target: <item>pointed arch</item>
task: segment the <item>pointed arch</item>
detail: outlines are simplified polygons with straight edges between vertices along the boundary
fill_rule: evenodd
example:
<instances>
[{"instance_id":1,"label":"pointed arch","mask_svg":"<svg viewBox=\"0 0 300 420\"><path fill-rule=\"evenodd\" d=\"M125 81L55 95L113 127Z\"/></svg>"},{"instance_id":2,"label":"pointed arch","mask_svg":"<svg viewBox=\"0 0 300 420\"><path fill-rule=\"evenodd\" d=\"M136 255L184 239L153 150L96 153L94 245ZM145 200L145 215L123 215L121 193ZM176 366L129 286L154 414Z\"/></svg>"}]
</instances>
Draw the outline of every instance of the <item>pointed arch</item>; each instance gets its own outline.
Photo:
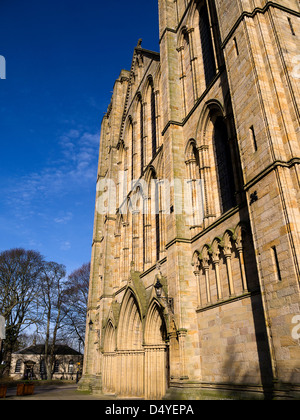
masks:
<instances>
[{"instance_id":1,"label":"pointed arch","mask_svg":"<svg viewBox=\"0 0 300 420\"><path fill-rule=\"evenodd\" d=\"M194 150L197 146L196 141L194 138L190 138L186 144L185 151L185 160L192 159L194 154Z\"/></svg>"},{"instance_id":2,"label":"pointed arch","mask_svg":"<svg viewBox=\"0 0 300 420\"><path fill-rule=\"evenodd\" d=\"M142 175L144 170L145 158L144 136L144 104L142 96L140 92L138 92L137 95L137 104L136 108L137 122L137 135L139 139L140 149L136 152L139 154L140 166L140 174ZM136 177L138 173L139 172L137 172Z\"/></svg>"},{"instance_id":3,"label":"pointed arch","mask_svg":"<svg viewBox=\"0 0 300 420\"><path fill-rule=\"evenodd\" d=\"M167 337L167 330L164 318L162 314L162 310L160 305L155 298L150 305L147 314L145 323L145 327L144 340L146 345L156 345L165 344Z\"/></svg>"},{"instance_id":4,"label":"pointed arch","mask_svg":"<svg viewBox=\"0 0 300 420\"><path fill-rule=\"evenodd\" d=\"M258 284L258 274L256 269L256 265L253 263L255 260L255 252L252 237L253 236L249 234L251 227L244 223L239 223L236 227L234 231L234 237L235 243L239 258L240 268L243 287L244 291L253 290L259 287Z\"/></svg>"},{"instance_id":5,"label":"pointed arch","mask_svg":"<svg viewBox=\"0 0 300 420\"><path fill-rule=\"evenodd\" d=\"M211 301L210 272L209 274L210 268L210 254L211 250L209 245L205 244L200 251L196 250L193 255L193 260L194 274L197 278L198 303L201 307L201 305L209 304Z\"/></svg>"},{"instance_id":6,"label":"pointed arch","mask_svg":"<svg viewBox=\"0 0 300 420\"><path fill-rule=\"evenodd\" d=\"M124 141L120 141L118 147L118 168L117 191L117 209L121 206L127 194L128 186L128 148L126 146ZM130 131L128 123L125 132L125 140L128 145L128 137L127 133Z\"/></svg>"},{"instance_id":7,"label":"pointed arch","mask_svg":"<svg viewBox=\"0 0 300 420\"><path fill-rule=\"evenodd\" d=\"M203 184L200 175L200 166L199 153L195 139L190 139L187 144L185 152L186 174L188 180L189 194L189 202L191 206L191 211L189 212L190 218L190 227L194 229L203 227L204 209Z\"/></svg>"},{"instance_id":8,"label":"pointed arch","mask_svg":"<svg viewBox=\"0 0 300 420\"><path fill-rule=\"evenodd\" d=\"M145 248L144 261L147 269L153 264L153 262L160 260L161 243L161 239L160 232L161 228L160 224L161 220L160 215L160 197L159 182L155 168L151 165L147 170L145 177L145 181L148 187L148 195L145 201L144 233L145 243Z\"/></svg>"},{"instance_id":9,"label":"pointed arch","mask_svg":"<svg viewBox=\"0 0 300 420\"><path fill-rule=\"evenodd\" d=\"M127 178L131 178L131 180L133 180L135 176L136 160L137 159L136 154L136 150L134 134L134 129L133 120L131 115L129 115L125 127L124 141L124 145L126 153L125 157L126 161L124 166L124 170L126 170L129 172L127 176ZM126 192L127 193L129 183L129 179L127 179Z\"/></svg>"},{"instance_id":10,"label":"pointed arch","mask_svg":"<svg viewBox=\"0 0 300 420\"><path fill-rule=\"evenodd\" d=\"M118 327L117 341L117 345L119 350L135 350L142 349L143 341L143 334L141 312L138 303L137 299L134 294L132 290L128 288L123 299L120 312L120 319Z\"/></svg>"},{"instance_id":11,"label":"pointed arch","mask_svg":"<svg viewBox=\"0 0 300 420\"><path fill-rule=\"evenodd\" d=\"M210 245L206 244L205 244L202 249L200 255L200 259L202 267L205 273L209 268L210 264L210 256L212 253L212 251ZM209 280L207 283L207 289L209 288ZM209 290L207 290L207 294L209 293ZM210 298L207 300L210 301Z\"/></svg>"},{"instance_id":12,"label":"pointed arch","mask_svg":"<svg viewBox=\"0 0 300 420\"><path fill-rule=\"evenodd\" d=\"M159 226L158 224L159 232L159 259L163 258L165 254L166 236L166 215L168 214L170 207L170 189L168 183L165 179L164 151L161 149L158 156L157 164L157 168L156 172L158 180L158 192L157 190L158 198L158 218Z\"/></svg>"},{"instance_id":13,"label":"pointed arch","mask_svg":"<svg viewBox=\"0 0 300 420\"><path fill-rule=\"evenodd\" d=\"M162 109L162 105L161 100L162 102L161 93L161 67L162 66L158 65L156 70L153 75L154 87L155 100L157 101L155 102L156 108L156 135L157 149L162 145L161 132L162 131L161 127Z\"/></svg>"},{"instance_id":14,"label":"pointed arch","mask_svg":"<svg viewBox=\"0 0 300 420\"><path fill-rule=\"evenodd\" d=\"M201 112L197 126L196 133L196 138L199 143L199 146L205 145L209 136L210 130L209 123L210 125L210 115L216 114L220 116L225 116L225 109L223 104L219 100L215 99L211 99L206 102Z\"/></svg>"},{"instance_id":15,"label":"pointed arch","mask_svg":"<svg viewBox=\"0 0 300 420\"><path fill-rule=\"evenodd\" d=\"M115 253L114 257L115 259L114 282L114 287L117 288L120 284L122 267L121 266L121 259L122 251L121 247L122 241L122 233L123 219L123 215L120 213L118 213L116 218L115 225L115 230L114 234L115 242L115 247L114 245Z\"/></svg>"},{"instance_id":16,"label":"pointed arch","mask_svg":"<svg viewBox=\"0 0 300 420\"><path fill-rule=\"evenodd\" d=\"M197 98L207 89L215 77L217 70L217 58L215 48L215 42L212 19L211 8L206 0L193 1L190 6L186 18L186 24L189 29L192 47L191 50L193 55L192 58L192 66L194 74L194 82L196 97Z\"/></svg>"},{"instance_id":17,"label":"pointed arch","mask_svg":"<svg viewBox=\"0 0 300 420\"><path fill-rule=\"evenodd\" d=\"M113 324L112 320L109 320L105 329L104 338L104 343L103 348L105 353L111 353L115 351L116 347L116 339L115 328Z\"/></svg>"},{"instance_id":18,"label":"pointed arch","mask_svg":"<svg viewBox=\"0 0 300 420\"><path fill-rule=\"evenodd\" d=\"M216 100L211 100L205 105L198 122L196 138L199 143L199 153L200 177L203 181L203 188L205 205L204 208L204 224L206 228L209 225L218 217L229 210L236 205L236 185L237 181L233 173L238 173L238 169L235 167L238 163L233 160L234 152L234 144L233 139L230 135L230 130L224 114L224 107Z\"/></svg>"},{"instance_id":19,"label":"pointed arch","mask_svg":"<svg viewBox=\"0 0 300 420\"><path fill-rule=\"evenodd\" d=\"M222 213L224 213L235 205L235 188L234 181L233 166L231 157L231 153L228 142L228 134L226 125L222 116L217 116L214 122L213 141L217 175L219 190L220 202Z\"/></svg>"},{"instance_id":20,"label":"pointed arch","mask_svg":"<svg viewBox=\"0 0 300 420\"><path fill-rule=\"evenodd\" d=\"M121 223L121 236L119 236L121 249L120 256L121 254L120 263L120 271L121 281L125 282L128 277L129 273L129 257L130 259L129 250L129 242L130 244L129 238L130 224L131 220L129 216L130 212L130 198L126 196L126 201L123 202L123 204L119 210L122 214L122 218L118 221Z\"/></svg>"},{"instance_id":21,"label":"pointed arch","mask_svg":"<svg viewBox=\"0 0 300 420\"><path fill-rule=\"evenodd\" d=\"M200 255L201 255L199 250L195 250L197 251L194 251L192 258L192 264L194 272L198 272L200 268Z\"/></svg>"},{"instance_id":22,"label":"pointed arch","mask_svg":"<svg viewBox=\"0 0 300 420\"><path fill-rule=\"evenodd\" d=\"M244 238L248 235L248 226L244 223L239 223L235 228L233 233L233 237L239 246L242 246L242 242Z\"/></svg>"},{"instance_id":23,"label":"pointed arch","mask_svg":"<svg viewBox=\"0 0 300 420\"><path fill-rule=\"evenodd\" d=\"M130 201L131 203L131 209L132 231L132 261L134 264L134 271L142 271L143 269L144 238L143 226L144 214L144 194L143 187L139 182L134 191L132 192Z\"/></svg>"},{"instance_id":24,"label":"pointed arch","mask_svg":"<svg viewBox=\"0 0 300 420\"><path fill-rule=\"evenodd\" d=\"M157 103L154 85L154 81L152 75L149 75L147 79L146 97L147 117L146 115L147 131L146 135L148 139L147 144L148 142L147 149L147 164L154 157L157 151Z\"/></svg>"},{"instance_id":25,"label":"pointed arch","mask_svg":"<svg viewBox=\"0 0 300 420\"><path fill-rule=\"evenodd\" d=\"M228 248L232 246L232 242L234 235L234 230L230 229L227 229L224 233L222 239L222 244L223 248Z\"/></svg>"},{"instance_id":26,"label":"pointed arch","mask_svg":"<svg viewBox=\"0 0 300 420\"><path fill-rule=\"evenodd\" d=\"M165 167L164 156L164 152L162 148L159 153L156 166L156 170L157 178L160 179L164 179L165 175Z\"/></svg>"},{"instance_id":27,"label":"pointed arch","mask_svg":"<svg viewBox=\"0 0 300 420\"><path fill-rule=\"evenodd\" d=\"M179 75L179 79L181 84L183 103L184 114L186 115L191 109L194 106L196 98L195 89L195 84L194 82L195 78L193 64L193 47L191 41L191 32L187 26L183 26L180 33L178 38L177 49L178 55Z\"/></svg>"},{"instance_id":28,"label":"pointed arch","mask_svg":"<svg viewBox=\"0 0 300 420\"><path fill-rule=\"evenodd\" d=\"M168 368L168 348L166 344L167 334L167 328L162 314L162 310L156 299L153 299L152 303L150 304L145 323L145 333L144 337L145 345L144 344L145 352L145 395L146 399L161 399L165 393L167 388ZM154 365L156 369L152 369Z\"/></svg>"},{"instance_id":29,"label":"pointed arch","mask_svg":"<svg viewBox=\"0 0 300 420\"><path fill-rule=\"evenodd\" d=\"M206 83L206 87L208 87L214 78L216 74L216 63L214 53L213 41L210 26L209 14L206 0L203 5L199 7L199 20L200 36L202 53L204 74L205 79Z\"/></svg>"},{"instance_id":30,"label":"pointed arch","mask_svg":"<svg viewBox=\"0 0 300 420\"><path fill-rule=\"evenodd\" d=\"M139 303L134 291L128 287L123 298L120 311L119 322L117 330L117 343L116 392L121 396L131 396L140 397L144 396L144 361L143 332L142 317Z\"/></svg>"},{"instance_id":31,"label":"pointed arch","mask_svg":"<svg viewBox=\"0 0 300 420\"><path fill-rule=\"evenodd\" d=\"M115 363L116 359L115 355L116 343L116 339L115 328L113 324L112 320L109 320L106 326L104 335L103 356L103 389L105 393L115 393Z\"/></svg>"}]
</instances>

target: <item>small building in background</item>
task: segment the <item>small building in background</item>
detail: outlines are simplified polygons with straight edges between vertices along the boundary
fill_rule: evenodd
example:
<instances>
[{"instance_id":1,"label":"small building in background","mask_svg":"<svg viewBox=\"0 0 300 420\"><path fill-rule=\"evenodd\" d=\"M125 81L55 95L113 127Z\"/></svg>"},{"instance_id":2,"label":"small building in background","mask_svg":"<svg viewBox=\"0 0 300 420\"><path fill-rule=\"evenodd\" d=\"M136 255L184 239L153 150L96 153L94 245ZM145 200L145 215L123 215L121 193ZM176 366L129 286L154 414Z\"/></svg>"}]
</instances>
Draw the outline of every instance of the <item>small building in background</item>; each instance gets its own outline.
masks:
<instances>
[{"instance_id":1,"label":"small building in background","mask_svg":"<svg viewBox=\"0 0 300 420\"><path fill-rule=\"evenodd\" d=\"M47 379L45 362L45 344L39 344L37 345L33 345L22 350L17 351L12 355L12 359L10 373L10 377L16 380L22 379L45 380ZM66 345L56 345L54 352L55 358L54 371L52 379L67 380L78 380L78 376L81 376L82 365L83 361L83 355L79 352Z\"/></svg>"}]
</instances>

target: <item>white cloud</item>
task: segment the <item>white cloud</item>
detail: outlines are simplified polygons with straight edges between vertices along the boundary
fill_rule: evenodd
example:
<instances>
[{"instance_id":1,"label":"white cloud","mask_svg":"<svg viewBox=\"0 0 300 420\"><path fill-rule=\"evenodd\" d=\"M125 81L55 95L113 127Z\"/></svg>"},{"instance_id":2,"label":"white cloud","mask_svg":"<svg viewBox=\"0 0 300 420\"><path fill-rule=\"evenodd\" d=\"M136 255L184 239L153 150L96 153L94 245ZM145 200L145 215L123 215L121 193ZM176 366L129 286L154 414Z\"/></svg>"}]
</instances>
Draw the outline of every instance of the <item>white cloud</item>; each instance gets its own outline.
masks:
<instances>
[{"instance_id":1,"label":"white cloud","mask_svg":"<svg viewBox=\"0 0 300 420\"><path fill-rule=\"evenodd\" d=\"M70 212L69 212L64 215L60 217L55 218L54 221L55 223L60 224L65 224L72 220L73 216L74 215Z\"/></svg>"},{"instance_id":2,"label":"white cloud","mask_svg":"<svg viewBox=\"0 0 300 420\"><path fill-rule=\"evenodd\" d=\"M100 135L74 129L70 130L59 138L59 148L55 161L52 161L39 172L33 172L25 176L7 184L5 191L5 200L8 205L13 208L14 212L23 220L35 214L43 207L44 209L48 202L52 200L59 201L62 196L70 195L79 191L88 189L89 187L93 188L97 173L98 153ZM54 220L55 223L65 223L71 219L71 213L65 215L57 216Z\"/></svg>"},{"instance_id":3,"label":"white cloud","mask_svg":"<svg viewBox=\"0 0 300 420\"><path fill-rule=\"evenodd\" d=\"M78 232L87 231L92 227L88 221L92 215L94 204L94 196L97 172L100 135L82 130L71 130L57 139L56 155L50 160L50 152L40 170L35 169L25 175L12 178L5 178L1 184L0 204L1 208L0 220L2 245L3 249L12 248L18 246L40 250L48 259L49 249L54 248L50 252L52 259L60 261L60 254L63 258L72 253L76 253L78 248L78 235L82 235L79 239L79 243L85 240L84 235ZM89 228L85 227L86 217Z\"/></svg>"},{"instance_id":4,"label":"white cloud","mask_svg":"<svg viewBox=\"0 0 300 420\"><path fill-rule=\"evenodd\" d=\"M68 172L70 176L90 180L91 178L91 174L90 170L85 170L93 165L96 169L98 155L98 151L100 136L101 135L87 132L81 132L78 130L71 130L60 137L60 144L62 148L62 153L65 159L64 163L69 162ZM96 174L93 175L95 178Z\"/></svg>"},{"instance_id":5,"label":"white cloud","mask_svg":"<svg viewBox=\"0 0 300 420\"><path fill-rule=\"evenodd\" d=\"M71 249L71 243L69 241L66 241L62 242L60 246L60 250L65 251L69 251L67 250Z\"/></svg>"}]
</instances>

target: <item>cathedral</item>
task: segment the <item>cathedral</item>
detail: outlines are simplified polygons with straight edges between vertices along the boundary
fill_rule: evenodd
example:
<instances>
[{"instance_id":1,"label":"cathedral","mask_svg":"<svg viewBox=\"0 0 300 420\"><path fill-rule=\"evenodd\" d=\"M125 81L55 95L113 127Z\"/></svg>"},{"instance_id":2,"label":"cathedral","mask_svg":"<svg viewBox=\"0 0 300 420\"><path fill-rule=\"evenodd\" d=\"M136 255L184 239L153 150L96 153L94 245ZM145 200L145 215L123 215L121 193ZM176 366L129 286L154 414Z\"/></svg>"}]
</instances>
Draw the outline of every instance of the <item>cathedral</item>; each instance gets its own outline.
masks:
<instances>
[{"instance_id":1,"label":"cathedral","mask_svg":"<svg viewBox=\"0 0 300 420\"><path fill-rule=\"evenodd\" d=\"M111 102L103 119L101 133L83 376L78 387L100 394L149 400L170 399L202 399L210 395L216 398L228 395L262 398L293 398L300 395L300 138L300 8L298 0L159 0L159 53L145 49L140 39L134 50L131 69L122 70L114 85Z\"/></svg>"}]
</instances>

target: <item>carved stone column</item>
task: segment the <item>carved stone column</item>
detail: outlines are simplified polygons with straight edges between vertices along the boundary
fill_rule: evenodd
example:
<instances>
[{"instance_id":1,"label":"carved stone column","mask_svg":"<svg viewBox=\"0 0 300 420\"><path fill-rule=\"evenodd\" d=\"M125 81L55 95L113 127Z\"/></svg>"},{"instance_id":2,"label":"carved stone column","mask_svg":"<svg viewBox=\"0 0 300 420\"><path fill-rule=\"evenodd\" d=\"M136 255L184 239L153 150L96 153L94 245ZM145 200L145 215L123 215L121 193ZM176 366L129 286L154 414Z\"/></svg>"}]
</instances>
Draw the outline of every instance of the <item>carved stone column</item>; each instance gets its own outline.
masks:
<instances>
[{"instance_id":1,"label":"carved stone column","mask_svg":"<svg viewBox=\"0 0 300 420\"><path fill-rule=\"evenodd\" d=\"M194 272L195 278L196 276L197 288L197 300L199 305L202 306L201 295L201 291L200 286L201 288L200 281L200 272L197 266L196 269Z\"/></svg>"},{"instance_id":2,"label":"carved stone column","mask_svg":"<svg viewBox=\"0 0 300 420\"><path fill-rule=\"evenodd\" d=\"M214 265L216 281L217 288L217 292L218 300L222 299L223 295L222 294L220 278L219 265L220 262L219 257L220 252L218 246L216 246L212 253L212 260Z\"/></svg>"},{"instance_id":3,"label":"carved stone column","mask_svg":"<svg viewBox=\"0 0 300 420\"><path fill-rule=\"evenodd\" d=\"M226 261L227 272L229 289L229 295L232 296L235 294L234 285L232 276L231 259L231 255L232 247L230 243L228 242L224 247L224 253Z\"/></svg>"},{"instance_id":4,"label":"carved stone column","mask_svg":"<svg viewBox=\"0 0 300 420\"><path fill-rule=\"evenodd\" d=\"M210 284L209 281L209 258L207 255L207 257L202 259L202 265L205 277L206 291L207 299L207 303L210 304L211 302Z\"/></svg>"},{"instance_id":5,"label":"carved stone column","mask_svg":"<svg viewBox=\"0 0 300 420\"><path fill-rule=\"evenodd\" d=\"M181 47L177 48L177 52L179 53L180 57L179 59L180 63L180 67L181 73L180 78L179 78L182 84L182 89L184 104L184 114L185 116L187 112L186 99L186 90L185 81L186 75L184 69L184 61L183 56L184 46L179 46Z\"/></svg>"},{"instance_id":6,"label":"carved stone column","mask_svg":"<svg viewBox=\"0 0 300 420\"><path fill-rule=\"evenodd\" d=\"M190 54L191 64L193 84L194 98L194 102L198 99L197 78L197 57L195 56L194 49L194 28L189 28L187 31L189 37L190 49Z\"/></svg>"},{"instance_id":7,"label":"carved stone column","mask_svg":"<svg viewBox=\"0 0 300 420\"><path fill-rule=\"evenodd\" d=\"M204 145L199 148L200 168L200 177L203 183L204 201L204 229L208 226L214 221L215 217L215 209L212 191L211 168L209 156L209 145Z\"/></svg>"},{"instance_id":8,"label":"carved stone column","mask_svg":"<svg viewBox=\"0 0 300 420\"><path fill-rule=\"evenodd\" d=\"M238 252L239 258L240 267L242 282L243 290L245 293L248 292L247 282L245 269L244 258L242 241L241 237L238 237L236 240L236 247Z\"/></svg>"},{"instance_id":9,"label":"carved stone column","mask_svg":"<svg viewBox=\"0 0 300 420\"><path fill-rule=\"evenodd\" d=\"M187 375L186 369L185 352L185 338L187 334L187 330L183 329L180 329L178 332L179 350L179 354L181 367L180 378L181 380L185 380L189 379Z\"/></svg>"}]
</instances>

